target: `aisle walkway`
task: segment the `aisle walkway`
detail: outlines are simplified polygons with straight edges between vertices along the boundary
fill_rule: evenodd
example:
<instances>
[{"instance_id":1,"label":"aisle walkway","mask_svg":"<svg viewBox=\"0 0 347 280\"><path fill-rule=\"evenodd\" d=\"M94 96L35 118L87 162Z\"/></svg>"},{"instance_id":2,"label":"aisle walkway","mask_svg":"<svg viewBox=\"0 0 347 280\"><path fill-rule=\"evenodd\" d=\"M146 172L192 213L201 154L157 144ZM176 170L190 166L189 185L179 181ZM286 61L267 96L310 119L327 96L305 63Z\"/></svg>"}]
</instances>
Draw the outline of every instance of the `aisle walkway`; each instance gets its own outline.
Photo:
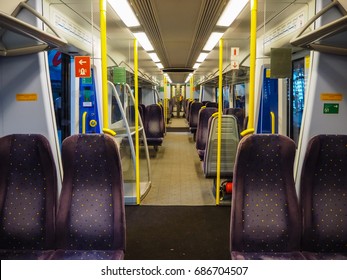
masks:
<instances>
[{"instance_id":1,"label":"aisle walkway","mask_svg":"<svg viewBox=\"0 0 347 280\"><path fill-rule=\"evenodd\" d=\"M215 205L215 199L212 193L213 180L204 178L201 166L201 162L198 157L193 139L192 134L185 132L168 132L164 139L163 144L156 154L150 147L152 176L152 186L150 191L141 203L143 205ZM176 121L184 124L183 119L173 119L174 126Z\"/></svg>"}]
</instances>

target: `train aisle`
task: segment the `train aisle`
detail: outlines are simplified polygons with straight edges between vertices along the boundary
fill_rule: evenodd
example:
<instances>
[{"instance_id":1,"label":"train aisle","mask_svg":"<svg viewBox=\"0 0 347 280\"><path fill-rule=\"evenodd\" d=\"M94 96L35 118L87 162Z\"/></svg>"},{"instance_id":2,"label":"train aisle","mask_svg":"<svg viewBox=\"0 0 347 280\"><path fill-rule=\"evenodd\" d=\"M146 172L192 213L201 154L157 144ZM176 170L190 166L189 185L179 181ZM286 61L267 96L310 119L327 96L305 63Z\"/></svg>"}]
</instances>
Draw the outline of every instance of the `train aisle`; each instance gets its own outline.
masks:
<instances>
[{"instance_id":1,"label":"train aisle","mask_svg":"<svg viewBox=\"0 0 347 280\"><path fill-rule=\"evenodd\" d=\"M188 132L186 121L182 118L173 118L171 123L168 126L168 131L164 139L163 144L156 153L150 146L150 153L152 180L152 186L150 191L140 204L144 205L215 205L215 199L212 193L213 180L205 178L202 169L201 162L197 154L192 134Z\"/></svg>"}]
</instances>

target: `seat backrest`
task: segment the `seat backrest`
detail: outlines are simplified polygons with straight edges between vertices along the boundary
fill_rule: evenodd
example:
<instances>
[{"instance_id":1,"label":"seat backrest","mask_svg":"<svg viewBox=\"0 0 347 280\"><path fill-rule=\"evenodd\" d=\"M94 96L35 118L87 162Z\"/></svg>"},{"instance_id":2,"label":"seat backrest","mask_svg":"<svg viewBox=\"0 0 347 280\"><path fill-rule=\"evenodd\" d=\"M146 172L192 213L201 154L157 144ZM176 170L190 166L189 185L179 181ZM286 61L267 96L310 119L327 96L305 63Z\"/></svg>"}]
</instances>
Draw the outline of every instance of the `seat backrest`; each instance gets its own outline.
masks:
<instances>
[{"instance_id":1,"label":"seat backrest","mask_svg":"<svg viewBox=\"0 0 347 280\"><path fill-rule=\"evenodd\" d=\"M186 118L189 124L189 122L190 112L192 103L195 101L190 99L189 98L187 105L186 110L185 114L186 112Z\"/></svg>"},{"instance_id":2,"label":"seat backrest","mask_svg":"<svg viewBox=\"0 0 347 280\"><path fill-rule=\"evenodd\" d=\"M113 138L107 135L99 134L80 134L68 137L63 141L62 148L62 157L64 174L62 190L59 203L59 208L57 218L57 245L59 249L80 250L125 250L125 217L124 204L122 171L118 147Z\"/></svg>"},{"instance_id":3,"label":"seat backrest","mask_svg":"<svg viewBox=\"0 0 347 280\"><path fill-rule=\"evenodd\" d=\"M196 129L197 125L199 112L202 106L203 106L201 102L193 102L191 105L189 116L189 127L195 129Z\"/></svg>"},{"instance_id":4,"label":"seat backrest","mask_svg":"<svg viewBox=\"0 0 347 280\"><path fill-rule=\"evenodd\" d=\"M36 134L14 134L0 138L0 225L0 249L23 250L45 250L54 248L54 229L56 209L57 191L57 177L56 170L50 146L48 141L44 136Z\"/></svg>"},{"instance_id":5,"label":"seat backrest","mask_svg":"<svg viewBox=\"0 0 347 280\"><path fill-rule=\"evenodd\" d=\"M196 135L196 148L199 152L199 150L204 151L206 147L206 144L208 136L208 122L210 118L217 110L216 108L211 107L209 108L205 108L200 110L198 118L197 130ZM203 159L203 155L202 158L200 159Z\"/></svg>"},{"instance_id":6,"label":"seat backrest","mask_svg":"<svg viewBox=\"0 0 347 280\"><path fill-rule=\"evenodd\" d=\"M144 118L145 110L146 106L143 104L139 104L139 111L142 121L143 125L145 122L145 116Z\"/></svg>"},{"instance_id":7,"label":"seat backrest","mask_svg":"<svg viewBox=\"0 0 347 280\"><path fill-rule=\"evenodd\" d=\"M245 137L240 141L236 158L234 172L231 217L231 250L245 252L290 252L300 250L301 225L300 218L300 211L296 194L293 175L293 167L295 152L295 143L288 137L276 134L258 134Z\"/></svg>"},{"instance_id":8,"label":"seat backrest","mask_svg":"<svg viewBox=\"0 0 347 280\"><path fill-rule=\"evenodd\" d=\"M229 115L223 115L222 118L221 141L221 167L220 176L223 178L232 178L234 166L235 157L239 141L239 133L238 129L237 120L235 116ZM205 150L204 163L204 173L206 177L215 177L217 173L217 155L218 133L218 117L216 116L209 119L208 130L208 137Z\"/></svg>"},{"instance_id":9,"label":"seat backrest","mask_svg":"<svg viewBox=\"0 0 347 280\"><path fill-rule=\"evenodd\" d=\"M218 108L218 104L219 103L210 101L206 103L205 106L209 108L209 107Z\"/></svg>"},{"instance_id":10,"label":"seat backrest","mask_svg":"<svg viewBox=\"0 0 347 280\"><path fill-rule=\"evenodd\" d=\"M145 127L146 137L149 138L163 138L164 136L164 132L163 127L164 127L161 107L157 104L152 104L147 106L146 105L145 114Z\"/></svg>"},{"instance_id":11,"label":"seat backrest","mask_svg":"<svg viewBox=\"0 0 347 280\"><path fill-rule=\"evenodd\" d=\"M314 252L328 253L339 252L347 253L347 149L347 135L317 135L309 141L306 152L302 169L300 185L300 199L303 216L303 250Z\"/></svg>"},{"instance_id":12,"label":"seat backrest","mask_svg":"<svg viewBox=\"0 0 347 280\"><path fill-rule=\"evenodd\" d=\"M242 132L244 129L244 124L245 114L243 109L241 108L227 108L223 110L223 113L226 115L232 115L236 116L238 122L239 132Z\"/></svg>"}]
</instances>

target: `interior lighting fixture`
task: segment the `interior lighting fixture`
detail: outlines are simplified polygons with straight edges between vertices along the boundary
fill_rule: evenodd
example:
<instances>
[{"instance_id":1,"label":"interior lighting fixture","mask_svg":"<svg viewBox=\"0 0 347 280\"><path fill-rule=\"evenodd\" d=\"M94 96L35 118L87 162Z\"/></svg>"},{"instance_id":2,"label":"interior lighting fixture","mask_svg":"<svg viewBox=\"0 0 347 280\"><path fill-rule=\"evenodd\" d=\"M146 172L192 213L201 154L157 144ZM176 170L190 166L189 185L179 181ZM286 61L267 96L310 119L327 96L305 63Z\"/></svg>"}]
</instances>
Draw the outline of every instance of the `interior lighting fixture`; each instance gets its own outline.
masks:
<instances>
[{"instance_id":1,"label":"interior lighting fixture","mask_svg":"<svg viewBox=\"0 0 347 280\"><path fill-rule=\"evenodd\" d=\"M159 69L163 69L164 68L162 64L160 63L156 63L156 64Z\"/></svg>"},{"instance_id":2,"label":"interior lighting fixture","mask_svg":"<svg viewBox=\"0 0 347 280\"><path fill-rule=\"evenodd\" d=\"M223 12L217 23L217 26L220 26L229 27L238 16L250 0L230 0Z\"/></svg>"},{"instance_id":3,"label":"interior lighting fixture","mask_svg":"<svg viewBox=\"0 0 347 280\"><path fill-rule=\"evenodd\" d=\"M133 27L140 26L140 24L135 14L129 4L127 0L108 0L109 3L113 9L118 15L127 27Z\"/></svg>"},{"instance_id":4,"label":"interior lighting fixture","mask_svg":"<svg viewBox=\"0 0 347 280\"><path fill-rule=\"evenodd\" d=\"M161 61L160 60L157 54L153 52L152 53L148 53L149 57L150 56L153 61L153 62L157 63Z\"/></svg>"},{"instance_id":5,"label":"interior lighting fixture","mask_svg":"<svg viewBox=\"0 0 347 280\"><path fill-rule=\"evenodd\" d=\"M141 46L142 46L144 50L148 52L149 51L153 51L154 49L147 36L144 32L136 32L138 33L133 33L135 37L138 41Z\"/></svg>"},{"instance_id":6,"label":"interior lighting fixture","mask_svg":"<svg viewBox=\"0 0 347 280\"><path fill-rule=\"evenodd\" d=\"M210 36L203 49L205 51L211 51L216 45L223 35L225 33L219 32L212 32Z\"/></svg>"},{"instance_id":7,"label":"interior lighting fixture","mask_svg":"<svg viewBox=\"0 0 347 280\"><path fill-rule=\"evenodd\" d=\"M201 64L202 63L198 63L198 62L194 64L193 69L198 69Z\"/></svg>"},{"instance_id":8,"label":"interior lighting fixture","mask_svg":"<svg viewBox=\"0 0 347 280\"><path fill-rule=\"evenodd\" d=\"M201 63L205 60L209 53L205 52L201 52L197 60L198 63Z\"/></svg>"}]
</instances>

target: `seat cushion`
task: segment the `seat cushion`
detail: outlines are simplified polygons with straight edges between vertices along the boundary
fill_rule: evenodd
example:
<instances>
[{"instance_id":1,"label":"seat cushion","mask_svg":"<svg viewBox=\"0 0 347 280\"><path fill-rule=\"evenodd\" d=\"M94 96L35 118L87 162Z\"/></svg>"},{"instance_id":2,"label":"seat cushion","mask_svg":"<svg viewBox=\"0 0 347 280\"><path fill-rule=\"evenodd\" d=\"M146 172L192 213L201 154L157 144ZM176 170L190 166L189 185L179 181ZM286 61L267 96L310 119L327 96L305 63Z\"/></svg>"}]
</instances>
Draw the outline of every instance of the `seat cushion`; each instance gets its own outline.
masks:
<instances>
[{"instance_id":1,"label":"seat cushion","mask_svg":"<svg viewBox=\"0 0 347 280\"><path fill-rule=\"evenodd\" d=\"M300 252L296 251L290 252L244 252L232 251L231 256L232 260L303 260L305 259L304 255Z\"/></svg>"},{"instance_id":2,"label":"seat cushion","mask_svg":"<svg viewBox=\"0 0 347 280\"><path fill-rule=\"evenodd\" d=\"M58 250L52 255L51 259L54 260L123 260L124 258L124 251L122 250L113 250L115 251L109 250Z\"/></svg>"},{"instance_id":3,"label":"seat cushion","mask_svg":"<svg viewBox=\"0 0 347 280\"><path fill-rule=\"evenodd\" d=\"M55 250L0 250L0 259L3 260L45 260L50 259L51 255L53 255L54 251Z\"/></svg>"},{"instance_id":4,"label":"seat cushion","mask_svg":"<svg viewBox=\"0 0 347 280\"><path fill-rule=\"evenodd\" d=\"M307 252L303 252L303 256L304 255L306 259L313 260L347 260L347 253L325 253Z\"/></svg>"}]
</instances>

